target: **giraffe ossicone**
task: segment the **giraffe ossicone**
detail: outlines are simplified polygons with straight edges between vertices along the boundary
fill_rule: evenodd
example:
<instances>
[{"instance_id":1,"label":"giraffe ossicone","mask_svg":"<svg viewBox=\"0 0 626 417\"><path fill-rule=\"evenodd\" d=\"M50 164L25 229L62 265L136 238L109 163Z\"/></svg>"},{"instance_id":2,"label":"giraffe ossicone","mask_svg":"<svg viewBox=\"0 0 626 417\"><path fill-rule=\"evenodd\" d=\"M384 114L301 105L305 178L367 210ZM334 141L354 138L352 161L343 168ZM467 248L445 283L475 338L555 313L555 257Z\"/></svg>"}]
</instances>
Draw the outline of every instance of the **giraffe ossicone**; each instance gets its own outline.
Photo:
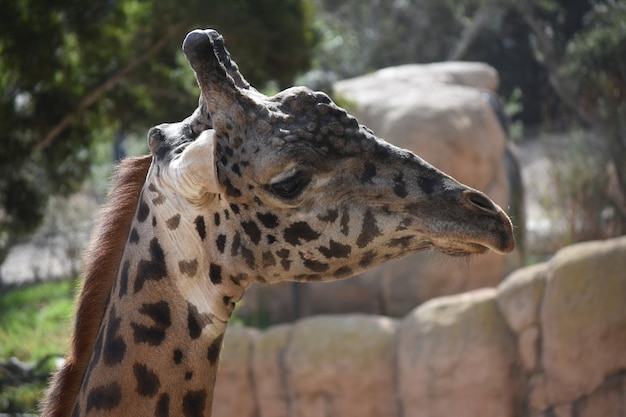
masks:
<instances>
[{"instance_id":1,"label":"giraffe ossicone","mask_svg":"<svg viewBox=\"0 0 626 417\"><path fill-rule=\"evenodd\" d=\"M389 260L424 249L433 249L457 256L482 253L490 249L502 254L512 251L515 244L511 223L505 212L482 193L461 184L412 153L381 140L326 95L303 87L293 87L268 98L249 85L230 56L219 33L213 30L195 30L186 37L182 47L196 75L201 93L198 107L185 121L155 126L147 133L151 156L124 160L85 260L85 282L79 298L72 345L66 361L53 380L41 416L52 417L99 415L210 416L218 361L228 318L250 284L291 280L307 282L347 278Z\"/></svg>"}]
</instances>

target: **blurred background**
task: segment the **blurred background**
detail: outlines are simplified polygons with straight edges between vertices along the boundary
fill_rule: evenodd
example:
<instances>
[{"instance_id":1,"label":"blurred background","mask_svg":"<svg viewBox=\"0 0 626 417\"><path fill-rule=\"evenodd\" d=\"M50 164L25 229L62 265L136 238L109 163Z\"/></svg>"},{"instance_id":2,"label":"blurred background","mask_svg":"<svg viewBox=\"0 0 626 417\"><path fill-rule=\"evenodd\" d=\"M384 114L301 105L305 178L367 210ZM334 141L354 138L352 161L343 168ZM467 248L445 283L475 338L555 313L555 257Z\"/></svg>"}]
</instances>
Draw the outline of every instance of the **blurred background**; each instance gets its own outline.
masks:
<instances>
[{"instance_id":1,"label":"blurred background","mask_svg":"<svg viewBox=\"0 0 626 417\"><path fill-rule=\"evenodd\" d=\"M626 1L620 0L291 0L176 1L114 0L0 0L0 413L34 410L48 371L65 348L71 321L72 301L80 273L80 259L94 216L106 197L108 181L116 161L126 156L147 153L146 132L151 125L184 119L195 107L199 91L179 46L190 29L212 27L224 35L227 46L248 81L268 95L297 83L327 92L349 110L359 105L334 88L338 82L392 66L453 61L480 61L496 69L499 81L494 97L507 142L524 175L526 201L519 231L525 251L522 265L542 260L569 243L626 235Z\"/></svg>"}]
</instances>

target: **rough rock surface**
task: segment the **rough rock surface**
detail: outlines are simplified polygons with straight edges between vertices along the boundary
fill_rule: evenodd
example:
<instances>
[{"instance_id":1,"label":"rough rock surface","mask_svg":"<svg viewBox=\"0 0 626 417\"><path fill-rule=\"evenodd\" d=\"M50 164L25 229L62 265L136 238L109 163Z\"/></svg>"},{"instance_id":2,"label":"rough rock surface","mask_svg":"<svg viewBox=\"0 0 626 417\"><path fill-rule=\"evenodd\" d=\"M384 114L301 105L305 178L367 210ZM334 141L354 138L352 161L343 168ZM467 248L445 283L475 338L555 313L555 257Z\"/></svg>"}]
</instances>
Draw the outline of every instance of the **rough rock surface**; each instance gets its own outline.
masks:
<instances>
[{"instance_id":1,"label":"rough rock surface","mask_svg":"<svg viewBox=\"0 0 626 417\"><path fill-rule=\"evenodd\" d=\"M426 65L407 65L383 69L370 74L336 83L335 89L339 96L347 100L349 111L378 136L398 146L409 149L463 183L487 193L493 200L506 209L509 205L509 186L505 164L506 137L491 106L485 99L485 92L494 92L498 85L497 71L486 64L466 62L452 62ZM401 317L418 305L434 297L498 285L512 263L516 267L517 254L505 258L491 252L467 262L452 260L440 254L427 252L417 254L385 264L354 279L342 282L308 284L304 286L289 284L278 286L255 286L246 295L242 314L251 316L259 311L274 323L284 322L311 315L356 312Z\"/></svg>"},{"instance_id":2,"label":"rough rock surface","mask_svg":"<svg viewBox=\"0 0 626 417\"><path fill-rule=\"evenodd\" d=\"M626 417L626 240L625 236L617 239L573 245L562 250L547 263L521 269L511 274L497 288L477 290L457 295L438 298L422 304L399 321L383 317L362 315L326 316L304 319L292 325L275 326L261 332L237 327L228 329L218 380L213 417L235 416L276 417L333 416L433 417L437 416L566 417Z\"/></svg>"},{"instance_id":3,"label":"rough rock surface","mask_svg":"<svg viewBox=\"0 0 626 417\"><path fill-rule=\"evenodd\" d=\"M443 297L429 301L405 317L398 331L398 363L399 397L404 416L474 416L491 417L512 416L517 385L515 379L516 346L514 334L510 331L498 310L495 300L495 289L484 289L453 296Z\"/></svg>"}]
</instances>

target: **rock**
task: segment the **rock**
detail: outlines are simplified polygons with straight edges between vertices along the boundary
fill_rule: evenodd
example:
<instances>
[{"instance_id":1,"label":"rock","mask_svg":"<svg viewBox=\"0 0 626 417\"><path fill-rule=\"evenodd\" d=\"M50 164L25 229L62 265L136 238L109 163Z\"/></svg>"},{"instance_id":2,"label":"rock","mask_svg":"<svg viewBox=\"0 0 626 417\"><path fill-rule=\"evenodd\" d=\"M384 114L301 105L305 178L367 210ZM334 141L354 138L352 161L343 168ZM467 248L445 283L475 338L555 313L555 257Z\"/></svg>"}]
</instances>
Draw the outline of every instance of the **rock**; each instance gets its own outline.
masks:
<instances>
[{"instance_id":1,"label":"rock","mask_svg":"<svg viewBox=\"0 0 626 417\"><path fill-rule=\"evenodd\" d=\"M393 373L393 337L397 324L389 318L359 315L347 315L345 316L321 316L302 320L295 324L284 358L287 385L290 401L290 415L301 417L316 416L371 417L385 417L397 415L395 395L395 381Z\"/></svg>"},{"instance_id":2,"label":"rock","mask_svg":"<svg viewBox=\"0 0 626 417\"><path fill-rule=\"evenodd\" d=\"M548 268L548 264L537 264L537 265L526 267L518 270L509 275L498 287L497 302L510 328L518 335L527 328L537 323L541 303L545 287L545 280L546 272Z\"/></svg>"},{"instance_id":3,"label":"rock","mask_svg":"<svg viewBox=\"0 0 626 417\"><path fill-rule=\"evenodd\" d=\"M546 386L549 402L553 404L567 403L593 392L609 376L626 369L626 303L624 299L626 292L626 237L606 241L592 242L570 246L562 250L550 261L545 292L540 315L542 334L542 350L541 361L546 377Z\"/></svg>"},{"instance_id":4,"label":"rock","mask_svg":"<svg viewBox=\"0 0 626 417\"><path fill-rule=\"evenodd\" d=\"M579 401L576 408L577 412L575 415L578 417L626 417L626 403L624 400L626 397L626 379L623 375L611 378L597 390L587 397Z\"/></svg>"},{"instance_id":5,"label":"rock","mask_svg":"<svg viewBox=\"0 0 626 417\"><path fill-rule=\"evenodd\" d=\"M252 372L257 394L260 417L289 417L289 403L285 378L286 373L283 362L284 355L293 327L289 325L281 325L272 327L261 333L256 339L252 363Z\"/></svg>"},{"instance_id":6,"label":"rock","mask_svg":"<svg viewBox=\"0 0 626 417\"><path fill-rule=\"evenodd\" d=\"M405 317L398 330L397 350L398 364L399 397L403 416L460 416L503 417L515 415L517 381L515 377L516 343L514 335L508 328L496 305L494 289L484 289L463 294L435 299L423 304Z\"/></svg>"},{"instance_id":7,"label":"rock","mask_svg":"<svg viewBox=\"0 0 626 417\"><path fill-rule=\"evenodd\" d=\"M213 407L213 417L235 416L242 417L250 417L255 416L256 405L254 388L250 376L250 366L253 342L257 332L252 329L233 325L228 328L225 336L216 383Z\"/></svg>"}]
</instances>

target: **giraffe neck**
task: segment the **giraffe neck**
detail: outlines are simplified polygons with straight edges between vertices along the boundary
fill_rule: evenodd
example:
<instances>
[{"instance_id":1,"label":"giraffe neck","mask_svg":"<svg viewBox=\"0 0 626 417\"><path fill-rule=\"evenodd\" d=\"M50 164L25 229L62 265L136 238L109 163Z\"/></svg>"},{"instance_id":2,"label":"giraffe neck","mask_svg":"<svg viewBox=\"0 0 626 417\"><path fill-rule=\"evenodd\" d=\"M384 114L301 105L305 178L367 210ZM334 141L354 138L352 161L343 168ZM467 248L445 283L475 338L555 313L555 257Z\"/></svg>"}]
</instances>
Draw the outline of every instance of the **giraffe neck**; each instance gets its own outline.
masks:
<instances>
[{"instance_id":1,"label":"giraffe neck","mask_svg":"<svg viewBox=\"0 0 626 417\"><path fill-rule=\"evenodd\" d=\"M235 302L243 295L245 287L241 285L216 285L222 271L216 271L209 241L214 241L209 223L205 217L207 204L203 204L205 213L190 211L188 203L178 206L176 199L149 179L144 186L110 294L90 361L76 402L74 415L86 416L103 411L113 415L156 415L210 416L218 361L224 333ZM220 201L216 195L214 205L219 207Z\"/></svg>"}]
</instances>

